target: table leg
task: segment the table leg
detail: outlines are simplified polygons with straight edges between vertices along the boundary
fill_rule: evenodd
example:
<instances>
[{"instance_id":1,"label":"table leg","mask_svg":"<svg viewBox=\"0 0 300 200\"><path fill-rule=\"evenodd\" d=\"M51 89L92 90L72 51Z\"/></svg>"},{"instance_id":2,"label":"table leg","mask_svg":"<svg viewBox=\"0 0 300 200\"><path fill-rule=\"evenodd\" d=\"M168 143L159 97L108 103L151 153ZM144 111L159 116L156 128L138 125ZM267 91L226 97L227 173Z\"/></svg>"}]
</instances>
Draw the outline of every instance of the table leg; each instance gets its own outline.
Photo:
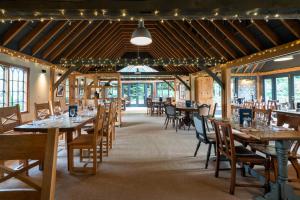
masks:
<instances>
[{"instance_id":1,"label":"table leg","mask_svg":"<svg viewBox=\"0 0 300 200\"><path fill-rule=\"evenodd\" d=\"M73 139L73 131L68 131L66 132L66 136L67 144L69 144ZM69 171L69 167L70 165L69 160L70 162L69 155L69 145L67 145L67 159L68 157L67 162L68 171Z\"/></svg>"},{"instance_id":2,"label":"table leg","mask_svg":"<svg viewBox=\"0 0 300 200\"><path fill-rule=\"evenodd\" d=\"M293 200L300 199L300 196L297 196L294 192L293 188L288 184L288 154L290 145L290 141L283 140L281 141L276 141L275 144L277 154L278 164L278 175L276 183L271 185L271 191L268 193L263 197L258 197L257 199L279 200Z\"/></svg>"}]
</instances>

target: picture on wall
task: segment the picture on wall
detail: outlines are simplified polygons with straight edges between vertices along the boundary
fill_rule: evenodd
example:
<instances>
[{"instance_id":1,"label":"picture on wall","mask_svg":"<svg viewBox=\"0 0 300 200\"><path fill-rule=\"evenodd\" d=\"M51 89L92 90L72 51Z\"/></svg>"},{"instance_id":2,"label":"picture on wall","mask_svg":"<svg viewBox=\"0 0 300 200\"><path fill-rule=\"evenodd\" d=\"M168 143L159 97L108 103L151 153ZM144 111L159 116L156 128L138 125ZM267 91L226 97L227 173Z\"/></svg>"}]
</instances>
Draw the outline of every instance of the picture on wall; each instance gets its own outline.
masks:
<instances>
[{"instance_id":1,"label":"picture on wall","mask_svg":"<svg viewBox=\"0 0 300 200\"><path fill-rule=\"evenodd\" d=\"M63 85L59 85L57 89L57 91L56 96L59 97L63 97L64 91L64 86Z\"/></svg>"}]
</instances>

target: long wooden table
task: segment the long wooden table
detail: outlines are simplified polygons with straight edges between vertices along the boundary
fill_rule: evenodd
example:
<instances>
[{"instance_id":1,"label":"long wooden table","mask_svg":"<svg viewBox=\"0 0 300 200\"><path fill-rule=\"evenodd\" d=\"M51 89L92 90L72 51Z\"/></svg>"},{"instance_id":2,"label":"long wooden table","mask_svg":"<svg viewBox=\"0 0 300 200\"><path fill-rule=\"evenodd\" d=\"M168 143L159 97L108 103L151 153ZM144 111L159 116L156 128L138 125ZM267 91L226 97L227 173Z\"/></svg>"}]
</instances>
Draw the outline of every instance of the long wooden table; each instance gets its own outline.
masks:
<instances>
[{"instance_id":1,"label":"long wooden table","mask_svg":"<svg viewBox=\"0 0 300 200\"><path fill-rule=\"evenodd\" d=\"M66 137L67 143L71 142L73 139L73 134L75 131L79 131L87 124L92 123L96 115L92 114L90 116L86 115L84 115L77 117L73 118L66 115L61 116L63 117L50 119L50 118L42 120L37 121L34 123L28 123L14 128L15 131L26 132L41 132L46 133L49 128L58 128L59 132L63 132L66 133ZM68 170L69 168L69 158L68 160ZM67 156L68 154L68 150L67 152Z\"/></svg>"},{"instance_id":2,"label":"long wooden table","mask_svg":"<svg viewBox=\"0 0 300 200\"><path fill-rule=\"evenodd\" d=\"M273 126L274 127L267 127L253 126L249 128L244 128L236 124L232 124L232 128L238 131L232 131L236 136L241 137L244 133L245 138L253 138L257 140L262 142L267 141L275 141L275 146L278 162L278 176L275 184L271 184L271 191L262 197L258 197L257 199L282 200L299 200L300 196L296 195L292 187L288 183L288 153L290 149L291 142L296 140L300 140L300 132L281 128Z\"/></svg>"}]
</instances>

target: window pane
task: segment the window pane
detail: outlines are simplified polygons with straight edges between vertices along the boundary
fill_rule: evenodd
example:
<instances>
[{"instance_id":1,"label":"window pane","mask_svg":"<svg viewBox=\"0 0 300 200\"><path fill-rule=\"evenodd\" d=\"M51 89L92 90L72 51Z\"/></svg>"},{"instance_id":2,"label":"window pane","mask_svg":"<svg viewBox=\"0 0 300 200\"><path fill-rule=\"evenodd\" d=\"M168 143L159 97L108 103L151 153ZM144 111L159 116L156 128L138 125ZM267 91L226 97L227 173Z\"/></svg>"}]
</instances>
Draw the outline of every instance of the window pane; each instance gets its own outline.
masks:
<instances>
[{"instance_id":1,"label":"window pane","mask_svg":"<svg viewBox=\"0 0 300 200\"><path fill-rule=\"evenodd\" d=\"M278 101L282 103L284 102L288 102L289 100L289 92L288 81L288 77L279 77L281 78L276 78L276 96L277 100L280 100Z\"/></svg>"},{"instance_id":2,"label":"window pane","mask_svg":"<svg viewBox=\"0 0 300 200\"><path fill-rule=\"evenodd\" d=\"M254 79L242 78L238 80L238 96L241 98L245 98L246 102L247 101L251 100L256 97L256 79Z\"/></svg>"},{"instance_id":3,"label":"window pane","mask_svg":"<svg viewBox=\"0 0 300 200\"><path fill-rule=\"evenodd\" d=\"M272 89L273 91L272 84L272 79L264 79L264 98L266 103L268 100L272 100L273 99L272 94Z\"/></svg>"},{"instance_id":4,"label":"window pane","mask_svg":"<svg viewBox=\"0 0 300 200\"><path fill-rule=\"evenodd\" d=\"M294 92L295 102L300 102L300 76L295 76L294 79Z\"/></svg>"},{"instance_id":5,"label":"window pane","mask_svg":"<svg viewBox=\"0 0 300 200\"><path fill-rule=\"evenodd\" d=\"M27 83L27 72L26 70L21 68L20 68L13 67L9 68L10 79L9 80L9 100L8 104L9 106L13 106L19 103L20 109L22 112L27 111L27 105L26 107L27 97L27 89L26 91Z\"/></svg>"}]
</instances>

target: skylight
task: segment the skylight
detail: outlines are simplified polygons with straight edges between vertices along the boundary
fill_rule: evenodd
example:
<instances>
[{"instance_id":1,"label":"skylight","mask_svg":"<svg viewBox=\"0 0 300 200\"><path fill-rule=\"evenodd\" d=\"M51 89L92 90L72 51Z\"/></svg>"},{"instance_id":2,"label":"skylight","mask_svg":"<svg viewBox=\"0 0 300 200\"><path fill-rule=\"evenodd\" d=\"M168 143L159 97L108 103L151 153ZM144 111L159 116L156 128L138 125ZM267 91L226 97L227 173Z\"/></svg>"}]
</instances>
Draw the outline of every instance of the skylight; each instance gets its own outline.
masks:
<instances>
[{"instance_id":1,"label":"skylight","mask_svg":"<svg viewBox=\"0 0 300 200\"><path fill-rule=\"evenodd\" d=\"M129 65L129 66L122 68L124 69L119 70L119 72L158 72L158 71L148 66L142 65L143 66L139 65Z\"/></svg>"}]
</instances>

